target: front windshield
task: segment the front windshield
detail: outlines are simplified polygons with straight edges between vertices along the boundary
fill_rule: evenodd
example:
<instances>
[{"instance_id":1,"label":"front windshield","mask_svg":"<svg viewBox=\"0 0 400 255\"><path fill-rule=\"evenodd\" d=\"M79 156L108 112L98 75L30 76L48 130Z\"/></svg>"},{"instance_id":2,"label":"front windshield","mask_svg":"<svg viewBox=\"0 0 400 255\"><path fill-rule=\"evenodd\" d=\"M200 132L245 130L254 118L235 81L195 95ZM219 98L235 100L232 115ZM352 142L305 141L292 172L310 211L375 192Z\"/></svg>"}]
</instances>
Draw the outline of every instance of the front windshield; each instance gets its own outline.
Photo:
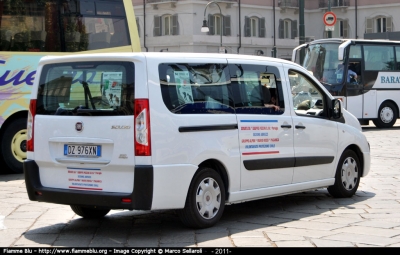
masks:
<instances>
[{"instance_id":1,"label":"front windshield","mask_svg":"<svg viewBox=\"0 0 400 255\"><path fill-rule=\"evenodd\" d=\"M315 76L318 80L326 85L338 84L342 82L342 73L338 74L338 71L343 64L343 61L338 61L338 51L339 43L321 43L309 45L306 51L303 66Z\"/></svg>"}]
</instances>

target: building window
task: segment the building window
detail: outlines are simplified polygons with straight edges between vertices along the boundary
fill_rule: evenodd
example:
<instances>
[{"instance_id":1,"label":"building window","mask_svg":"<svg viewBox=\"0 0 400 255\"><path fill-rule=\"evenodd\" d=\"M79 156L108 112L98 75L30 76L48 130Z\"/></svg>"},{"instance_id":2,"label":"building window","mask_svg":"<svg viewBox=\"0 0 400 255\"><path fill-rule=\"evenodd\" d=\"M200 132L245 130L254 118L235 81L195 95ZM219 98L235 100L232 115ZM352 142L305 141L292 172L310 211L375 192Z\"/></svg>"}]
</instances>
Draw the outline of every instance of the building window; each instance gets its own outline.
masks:
<instances>
[{"instance_id":1,"label":"building window","mask_svg":"<svg viewBox=\"0 0 400 255\"><path fill-rule=\"evenodd\" d=\"M378 16L380 17L371 18L367 18L366 23L366 33L378 33L389 32L393 31L392 26L392 17L386 17Z\"/></svg>"},{"instance_id":2,"label":"building window","mask_svg":"<svg viewBox=\"0 0 400 255\"><path fill-rule=\"evenodd\" d=\"M265 36L265 18L251 17L245 17L245 37L259 37L264 38Z\"/></svg>"},{"instance_id":3,"label":"building window","mask_svg":"<svg viewBox=\"0 0 400 255\"><path fill-rule=\"evenodd\" d=\"M211 35L221 35L221 21L222 23L222 35L226 36L230 36L231 34L231 20L229 15L225 16L218 14L209 14L208 17L208 24L209 30L208 34Z\"/></svg>"},{"instance_id":4,"label":"building window","mask_svg":"<svg viewBox=\"0 0 400 255\"><path fill-rule=\"evenodd\" d=\"M287 20L284 20L284 38L290 38L291 30L291 21Z\"/></svg>"},{"instance_id":5,"label":"building window","mask_svg":"<svg viewBox=\"0 0 400 255\"><path fill-rule=\"evenodd\" d=\"M221 35L221 25L222 27L221 20L221 16L217 15L213 15L215 16L212 18L214 18L215 30L215 35Z\"/></svg>"},{"instance_id":6,"label":"building window","mask_svg":"<svg viewBox=\"0 0 400 255\"><path fill-rule=\"evenodd\" d=\"M257 37L258 35L258 18L252 18L250 19L251 23L250 21L251 29L251 37Z\"/></svg>"},{"instance_id":7,"label":"building window","mask_svg":"<svg viewBox=\"0 0 400 255\"><path fill-rule=\"evenodd\" d=\"M376 30L378 33L385 32L386 32L386 18L377 18L376 21Z\"/></svg>"},{"instance_id":8,"label":"building window","mask_svg":"<svg viewBox=\"0 0 400 255\"><path fill-rule=\"evenodd\" d=\"M179 25L177 15L171 15L167 14L169 15L159 16L154 16L154 24L153 35L155 36L174 35L178 35L179 33Z\"/></svg>"},{"instance_id":9,"label":"building window","mask_svg":"<svg viewBox=\"0 0 400 255\"><path fill-rule=\"evenodd\" d=\"M279 38L282 39L295 39L296 36L297 38L297 20L283 19L285 20L280 19L282 20L279 20Z\"/></svg>"},{"instance_id":10,"label":"building window","mask_svg":"<svg viewBox=\"0 0 400 255\"><path fill-rule=\"evenodd\" d=\"M171 35L172 33L172 17L171 15L167 15L163 17L162 35Z\"/></svg>"}]
</instances>

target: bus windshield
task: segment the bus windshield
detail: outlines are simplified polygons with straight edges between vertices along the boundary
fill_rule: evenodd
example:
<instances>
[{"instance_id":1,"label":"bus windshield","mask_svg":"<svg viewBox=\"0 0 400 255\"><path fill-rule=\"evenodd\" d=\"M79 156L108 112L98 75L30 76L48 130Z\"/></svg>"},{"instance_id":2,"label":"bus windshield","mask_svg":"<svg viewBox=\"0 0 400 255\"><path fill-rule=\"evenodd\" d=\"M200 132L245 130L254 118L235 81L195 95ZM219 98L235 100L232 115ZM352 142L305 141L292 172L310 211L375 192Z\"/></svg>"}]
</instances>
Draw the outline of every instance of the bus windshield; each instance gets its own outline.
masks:
<instances>
[{"instance_id":1,"label":"bus windshield","mask_svg":"<svg viewBox=\"0 0 400 255\"><path fill-rule=\"evenodd\" d=\"M319 81L325 85L330 85L339 84L343 82L342 75L342 71L339 75L337 71L343 65L343 61L338 61L338 51L339 43L321 43L309 45L306 51L303 66L313 74Z\"/></svg>"},{"instance_id":2,"label":"bus windshield","mask_svg":"<svg viewBox=\"0 0 400 255\"><path fill-rule=\"evenodd\" d=\"M52 0L46 0L33 2L31 1L4 1L0 2L0 12L1 36L0 51L6 51L29 52L72 52L101 49L113 47L127 46L131 44L130 39L124 4L122 0L116 1L86 1Z\"/></svg>"}]
</instances>

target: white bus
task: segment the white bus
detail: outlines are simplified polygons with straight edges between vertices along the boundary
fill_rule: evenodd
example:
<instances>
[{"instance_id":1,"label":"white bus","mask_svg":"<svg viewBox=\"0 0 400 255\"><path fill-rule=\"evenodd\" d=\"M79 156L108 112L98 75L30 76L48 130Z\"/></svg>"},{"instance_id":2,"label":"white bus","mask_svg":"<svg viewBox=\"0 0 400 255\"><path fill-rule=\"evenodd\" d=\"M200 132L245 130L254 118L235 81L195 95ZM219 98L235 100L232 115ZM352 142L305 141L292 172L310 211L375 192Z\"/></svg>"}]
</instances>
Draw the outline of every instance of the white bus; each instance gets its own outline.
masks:
<instances>
[{"instance_id":1,"label":"white bus","mask_svg":"<svg viewBox=\"0 0 400 255\"><path fill-rule=\"evenodd\" d=\"M399 117L400 93L400 41L345 39L334 38L317 40L301 45L293 50L292 61L299 62L300 49L305 49L304 62L301 64L314 75L330 92L334 96L342 100L346 109L356 116L359 120L361 124L367 125L371 119L375 125L380 128L391 128Z\"/></svg>"}]
</instances>

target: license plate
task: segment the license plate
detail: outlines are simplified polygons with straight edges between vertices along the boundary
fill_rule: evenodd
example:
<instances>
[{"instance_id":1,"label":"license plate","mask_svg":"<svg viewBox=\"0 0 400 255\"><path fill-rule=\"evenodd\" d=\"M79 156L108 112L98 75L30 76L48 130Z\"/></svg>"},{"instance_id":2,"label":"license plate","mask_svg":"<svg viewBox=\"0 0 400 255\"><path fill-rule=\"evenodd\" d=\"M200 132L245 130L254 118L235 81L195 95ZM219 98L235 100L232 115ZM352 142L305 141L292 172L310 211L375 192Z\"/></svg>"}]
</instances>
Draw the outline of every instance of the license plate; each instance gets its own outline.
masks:
<instances>
[{"instance_id":1,"label":"license plate","mask_svg":"<svg viewBox=\"0 0 400 255\"><path fill-rule=\"evenodd\" d=\"M99 145L72 145L64 144L64 155L67 156L72 156L91 157L101 157L101 146Z\"/></svg>"}]
</instances>

